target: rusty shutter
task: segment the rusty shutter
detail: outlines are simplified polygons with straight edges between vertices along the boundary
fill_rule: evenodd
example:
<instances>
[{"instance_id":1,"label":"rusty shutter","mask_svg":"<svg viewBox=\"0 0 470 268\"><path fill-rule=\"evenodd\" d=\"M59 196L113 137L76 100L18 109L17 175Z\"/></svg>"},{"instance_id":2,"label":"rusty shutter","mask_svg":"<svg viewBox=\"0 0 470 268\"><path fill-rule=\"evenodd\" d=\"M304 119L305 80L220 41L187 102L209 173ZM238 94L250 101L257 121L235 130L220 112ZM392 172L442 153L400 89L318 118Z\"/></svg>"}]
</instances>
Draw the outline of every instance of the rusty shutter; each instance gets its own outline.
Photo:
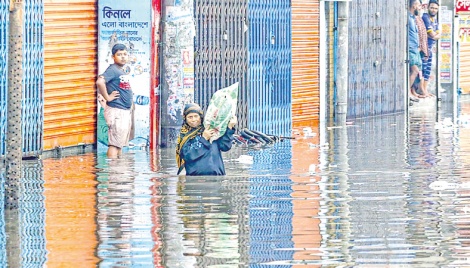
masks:
<instances>
[{"instance_id":1,"label":"rusty shutter","mask_svg":"<svg viewBox=\"0 0 470 268\"><path fill-rule=\"evenodd\" d=\"M293 127L318 125L320 108L320 93L319 89L320 79L319 73L320 63L319 59L320 47L320 31L319 27L320 19L319 11L320 5L320 1L316 0L292 0L292 98L292 111Z\"/></svg>"},{"instance_id":2,"label":"rusty shutter","mask_svg":"<svg viewBox=\"0 0 470 268\"><path fill-rule=\"evenodd\" d=\"M96 99L95 86L97 67L97 35L96 0L44 0L44 18L45 28L44 39L45 43L44 98L44 150L49 150L59 146L64 147L75 146L81 144L95 144L96 122Z\"/></svg>"},{"instance_id":3,"label":"rusty shutter","mask_svg":"<svg viewBox=\"0 0 470 268\"><path fill-rule=\"evenodd\" d=\"M463 94L470 94L470 43L466 42L467 43L461 43L460 46L459 59L460 57L459 76L459 86L461 89Z\"/></svg>"}]
</instances>

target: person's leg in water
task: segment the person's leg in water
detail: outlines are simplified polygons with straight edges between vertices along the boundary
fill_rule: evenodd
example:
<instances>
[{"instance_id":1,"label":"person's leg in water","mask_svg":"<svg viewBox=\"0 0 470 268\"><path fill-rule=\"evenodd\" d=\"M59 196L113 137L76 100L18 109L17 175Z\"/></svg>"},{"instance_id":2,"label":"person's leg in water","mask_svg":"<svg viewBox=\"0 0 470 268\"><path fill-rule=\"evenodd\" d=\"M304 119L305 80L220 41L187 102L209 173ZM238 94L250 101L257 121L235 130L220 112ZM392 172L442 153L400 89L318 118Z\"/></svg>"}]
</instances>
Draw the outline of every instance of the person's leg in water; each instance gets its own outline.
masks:
<instances>
[{"instance_id":1,"label":"person's leg in water","mask_svg":"<svg viewBox=\"0 0 470 268\"><path fill-rule=\"evenodd\" d=\"M107 153L107 157L110 158L118 158L122 153L122 149L115 146L109 145L108 148Z\"/></svg>"},{"instance_id":2,"label":"person's leg in water","mask_svg":"<svg viewBox=\"0 0 470 268\"><path fill-rule=\"evenodd\" d=\"M423 61L423 81L424 79L423 86L423 95L424 93L426 97L431 97L435 95L431 93L428 90L428 84L431 72L432 64L432 62L433 54L431 49L428 53L429 55L425 61Z\"/></svg>"},{"instance_id":3,"label":"person's leg in water","mask_svg":"<svg viewBox=\"0 0 470 268\"><path fill-rule=\"evenodd\" d=\"M414 82L411 88L412 91L409 93L413 96L420 98L424 98L424 95L421 94L422 90L421 92L422 84L422 80L417 77Z\"/></svg>"},{"instance_id":4,"label":"person's leg in water","mask_svg":"<svg viewBox=\"0 0 470 268\"><path fill-rule=\"evenodd\" d=\"M131 110L125 110L111 107L107 110L107 114L105 114L105 118L107 118L108 130L108 145L107 158L117 158L121 157L122 153L122 148L128 145L132 125L131 116Z\"/></svg>"},{"instance_id":5,"label":"person's leg in water","mask_svg":"<svg viewBox=\"0 0 470 268\"><path fill-rule=\"evenodd\" d=\"M409 90L410 90L409 94L410 100L414 101L418 101L418 94L414 91L413 86L414 83L416 79L419 75L419 69L417 65L412 65L410 69L409 86Z\"/></svg>"},{"instance_id":6,"label":"person's leg in water","mask_svg":"<svg viewBox=\"0 0 470 268\"><path fill-rule=\"evenodd\" d=\"M423 80L423 93L424 93L426 97L431 97L435 96L435 95L429 92L427 88L428 88L428 80L424 79Z\"/></svg>"},{"instance_id":7,"label":"person's leg in water","mask_svg":"<svg viewBox=\"0 0 470 268\"><path fill-rule=\"evenodd\" d=\"M415 84L414 90L416 94L415 96L416 96L419 98L425 98L427 97L426 92L424 89L424 80L421 74L419 74L416 79Z\"/></svg>"}]
</instances>

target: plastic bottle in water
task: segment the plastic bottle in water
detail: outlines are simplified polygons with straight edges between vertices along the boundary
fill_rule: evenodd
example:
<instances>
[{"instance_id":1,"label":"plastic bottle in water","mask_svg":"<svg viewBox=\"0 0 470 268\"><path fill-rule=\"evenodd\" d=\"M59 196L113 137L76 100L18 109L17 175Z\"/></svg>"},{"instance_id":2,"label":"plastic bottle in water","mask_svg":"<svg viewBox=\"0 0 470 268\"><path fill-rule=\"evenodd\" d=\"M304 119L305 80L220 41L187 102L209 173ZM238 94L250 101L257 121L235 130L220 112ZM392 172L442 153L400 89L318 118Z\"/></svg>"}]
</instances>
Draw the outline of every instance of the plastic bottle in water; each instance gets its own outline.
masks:
<instances>
[{"instance_id":1,"label":"plastic bottle in water","mask_svg":"<svg viewBox=\"0 0 470 268\"><path fill-rule=\"evenodd\" d=\"M138 105L148 105L150 101L149 97L144 96L140 95L134 95L134 103Z\"/></svg>"}]
</instances>

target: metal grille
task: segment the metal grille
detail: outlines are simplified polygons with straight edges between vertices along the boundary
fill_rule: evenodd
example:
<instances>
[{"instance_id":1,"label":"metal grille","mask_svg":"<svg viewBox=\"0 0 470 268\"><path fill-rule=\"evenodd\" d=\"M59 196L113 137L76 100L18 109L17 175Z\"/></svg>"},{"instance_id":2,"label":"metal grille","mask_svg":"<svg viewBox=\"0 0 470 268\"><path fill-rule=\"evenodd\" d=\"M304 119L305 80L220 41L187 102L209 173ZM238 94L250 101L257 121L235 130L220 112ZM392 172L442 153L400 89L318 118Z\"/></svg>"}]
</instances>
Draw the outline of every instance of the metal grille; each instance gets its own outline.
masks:
<instances>
[{"instance_id":1,"label":"metal grille","mask_svg":"<svg viewBox=\"0 0 470 268\"><path fill-rule=\"evenodd\" d=\"M203 109L206 109L213 93L236 82L240 82L239 87L238 118L240 127L246 127L248 124L247 112L248 108L247 69L248 60L247 53L247 32L248 28L246 24L247 10L247 2L236 0L221 0L217 1L209 0L195 0L196 37L195 44L195 102L199 103Z\"/></svg>"},{"instance_id":2,"label":"metal grille","mask_svg":"<svg viewBox=\"0 0 470 268\"><path fill-rule=\"evenodd\" d=\"M250 30L249 49L249 87L250 91L249 102L249 128L267 133L281 135L290 135L291 127L291 75L291 12L290 1L282 0L264 0L249 3L249 26Z\"/></svg>"},{"instance_id":3,"label":"metal grille","mask_svg":"<svg viewBox=\"0 0 470 268\"><path fill-rule=\"evenodd\" d=\"M0 58L3 60L0 60L0 73L1 77L0 82L0 156L5 155L6 151L6 140L7 118L7 110L8 88L8 44L9 36L8 32L9 24L9 1L1 1L0 4Z\"/></svg>"},{"instance_id":4,"label":"metal grille","mask_svg":"<svg viewBox=\"0 0 470 268\"><path fill-rule=\"evenodd\" d=\"M43 5L41 0L29 0L25 2L24 24L25 24L24 32L23 55L23 69L24 73L23 82L23 101L22 122L23 144L23 150L24 156L35 156L39 155L42 149L43 131L43 102L44 70L43 49L44 45L43 38Z\"/></svg>"},{"instance_id":5,"label":"metal grille","mask_svg":"<svg viewBox=\"0 0 470 268\"><path fill-rule=\"evenodd\" d=\"M349 43L349 56L348 117L353 118L394 113L403 111L405 107L404 100L405 84L404 77L406 53L405 41L406 35L406 15L404 6L401 1L388 2L386 6L376 0L350 1ZM389 16L385 14L403 14L399 16Z\"/></svg>"}]
</instances>

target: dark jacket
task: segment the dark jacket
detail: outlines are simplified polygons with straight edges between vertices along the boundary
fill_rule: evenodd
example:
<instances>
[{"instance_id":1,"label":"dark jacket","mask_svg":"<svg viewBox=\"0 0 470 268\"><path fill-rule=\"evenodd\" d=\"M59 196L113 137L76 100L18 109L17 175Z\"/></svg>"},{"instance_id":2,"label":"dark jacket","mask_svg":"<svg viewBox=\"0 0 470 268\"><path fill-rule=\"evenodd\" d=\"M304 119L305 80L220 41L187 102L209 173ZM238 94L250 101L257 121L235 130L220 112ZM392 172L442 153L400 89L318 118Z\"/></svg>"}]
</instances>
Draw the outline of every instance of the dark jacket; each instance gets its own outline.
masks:
<instances>
[{"instance_id":1,"label":"dark jacket","mask_svg":"<svg viewBox=\"0 0 470 268\"><path fill-rule=\"evenodd\" d=\"M193 176L218 175L225 175L225 169L221 152L225 152L230 150L232 146L233 136L235 129L227 129L224 135L211 143L200 135L199 135L185 143L181 151L181 155L185 162L186 175Z\"/></svg>"}]
</instances>

